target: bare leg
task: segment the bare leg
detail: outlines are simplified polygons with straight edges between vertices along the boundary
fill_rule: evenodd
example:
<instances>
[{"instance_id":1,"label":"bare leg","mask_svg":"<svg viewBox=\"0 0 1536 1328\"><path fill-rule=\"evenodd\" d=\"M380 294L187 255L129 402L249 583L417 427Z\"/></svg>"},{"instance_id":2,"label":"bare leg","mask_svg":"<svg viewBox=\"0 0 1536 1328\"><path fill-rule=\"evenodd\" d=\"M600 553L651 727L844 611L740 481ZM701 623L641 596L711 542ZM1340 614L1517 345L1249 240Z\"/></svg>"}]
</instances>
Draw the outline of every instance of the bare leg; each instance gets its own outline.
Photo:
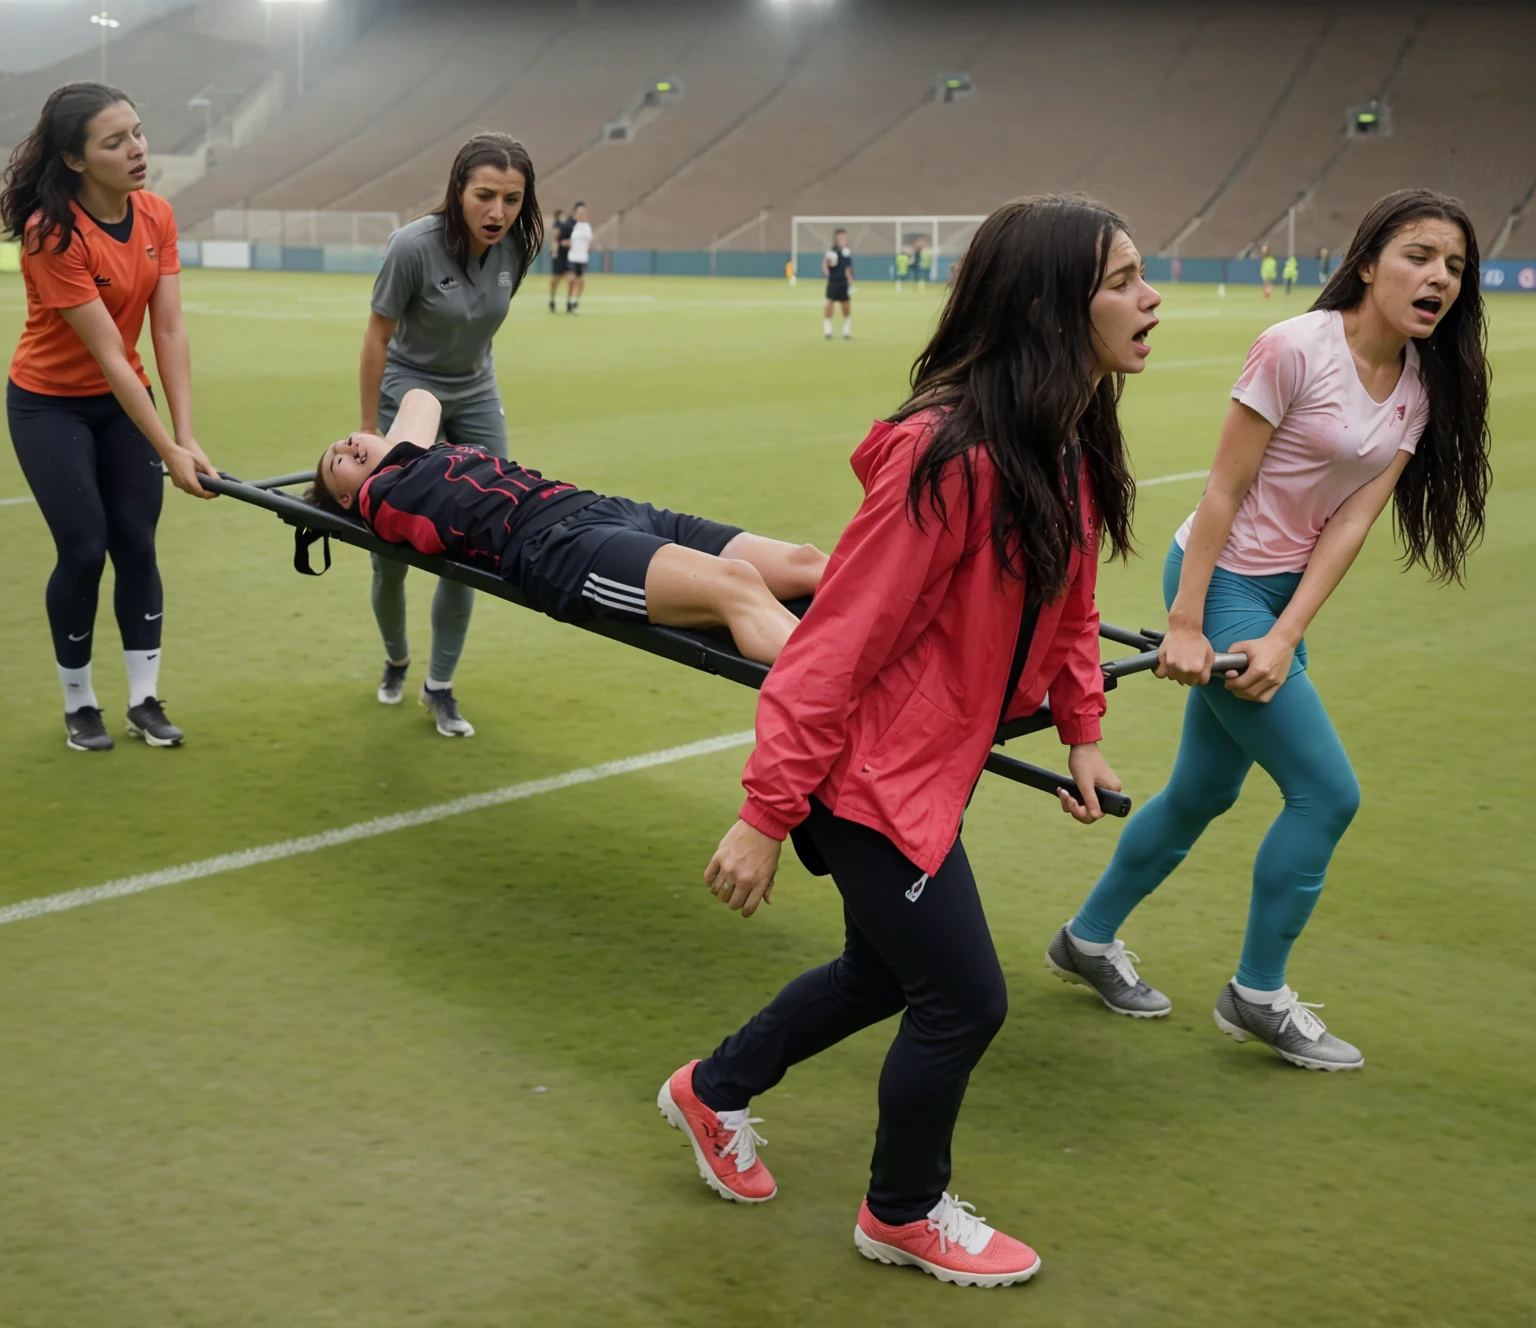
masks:
<instances>
[{"instance_id":1,"label":"bare leg","mask_svg":"<svg viewBox=\"0 0 1536 1328\"><path fill-rule=\"evenodd\" d=\"M649 565L644 586L649 620L662 625L697 628L723 626L729 629L738 650L747 657L770 665L777 657L798 621L769 590L762 575L749 563L741 559L718 557L671 543L658 550Z\"/></svg>"},{"instance_id":2,"label":"bare leg","mask_svg":"<svg viewBox=\"0 0 1536 1328\"><path fill-rule=\"evenodd\" d=\"M742 560L752 565L761 575L770 593L780 601L813 595L818 587L829 557L811 544L795 545L743 531L732 539L721 552L721 558Z\"/></svg>"}]
</instances>

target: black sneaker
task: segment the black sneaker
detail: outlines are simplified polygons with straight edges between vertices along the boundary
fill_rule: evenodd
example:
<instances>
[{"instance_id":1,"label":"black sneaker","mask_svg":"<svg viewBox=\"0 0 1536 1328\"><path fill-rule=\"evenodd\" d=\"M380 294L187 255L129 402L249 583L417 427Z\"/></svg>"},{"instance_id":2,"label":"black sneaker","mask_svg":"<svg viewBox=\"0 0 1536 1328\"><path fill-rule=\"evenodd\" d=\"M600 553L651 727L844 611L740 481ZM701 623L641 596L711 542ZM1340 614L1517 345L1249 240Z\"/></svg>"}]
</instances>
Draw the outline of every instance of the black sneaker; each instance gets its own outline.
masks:
<instances>
[{"instance_id":1,"label":"black sneaker","mask_svg":"<svg viewBox=\"0 0 1536 1328\"><path fill-rule=\"evenodd\" d=\"M116 745L107 732L100 709L96 707L83 707L75 711L65 713L67 748L78 751L111 751Z\"/></svg>"},{"instance_id":2,"label":"black sneaker","mask_svg":"<svg viewBox=\"0 0 1536 1328\"><path fill-rule=\"evenodd\" d=\"M155 747L171 747L181 745L185 736L183 731L169 721L165 714L162 700L150 697L138 705L130 707L127 712L127 730L130 736L143 738L148 745Z\"/></svg>"},{"instance_id":3,"label":"black sneaker","mask_svg":"<svg viewBox=\"0 0 1536 1328\"><path fill-rule=\"evenodd\" d=\"M460 715L451 688L437 690L427 688L424 683L420 695L420 703L433 714L438 733L446 737L473 737L475 732L472 725Z\"/></svg>"},{"instance_id":4,"label":"black sneaker","mask_svg":"<svg viewBox=\"0 0 1536 1328\"><path fill-rule=\"evenodd\" d=\"M396 705L402 701L403 693L403 683L409 668L409 662L400 665L396 665L386 660L383 673L376 697L381 704Z\"/></svg>"}]
</instances>

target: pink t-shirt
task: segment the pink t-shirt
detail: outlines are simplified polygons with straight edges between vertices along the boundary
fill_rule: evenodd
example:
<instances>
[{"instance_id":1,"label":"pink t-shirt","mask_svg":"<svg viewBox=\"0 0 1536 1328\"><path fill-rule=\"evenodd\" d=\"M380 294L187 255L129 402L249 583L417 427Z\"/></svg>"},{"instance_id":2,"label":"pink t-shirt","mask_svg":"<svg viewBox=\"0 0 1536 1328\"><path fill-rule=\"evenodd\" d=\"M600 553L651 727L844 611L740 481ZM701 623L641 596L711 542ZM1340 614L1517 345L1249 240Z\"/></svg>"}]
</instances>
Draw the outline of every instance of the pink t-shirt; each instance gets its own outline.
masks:
<instances>
[{"instance_id":1,"label":"pink t-shirt","mask_svg":"<svg viewBox=\"0 0 1536 1328\"><path fill-rule=\"evenodd\" d=\"M1401 377L1387 401L1377 404L1362 386L1337 311L1313 311L1272 326L1257 339L1230 395L1275 426L1255 477L1236 514L1229 539L1217 561L1218 566L1243 575L1258 576L1303 571L1327 520L1352 494L1386 470L1399 450L1413 452L1428 420L1428 403L1415 346L1409 341ZM1187 545L1193 513L1175 535L1181 549Z\"/></svg>"}]
</instances>

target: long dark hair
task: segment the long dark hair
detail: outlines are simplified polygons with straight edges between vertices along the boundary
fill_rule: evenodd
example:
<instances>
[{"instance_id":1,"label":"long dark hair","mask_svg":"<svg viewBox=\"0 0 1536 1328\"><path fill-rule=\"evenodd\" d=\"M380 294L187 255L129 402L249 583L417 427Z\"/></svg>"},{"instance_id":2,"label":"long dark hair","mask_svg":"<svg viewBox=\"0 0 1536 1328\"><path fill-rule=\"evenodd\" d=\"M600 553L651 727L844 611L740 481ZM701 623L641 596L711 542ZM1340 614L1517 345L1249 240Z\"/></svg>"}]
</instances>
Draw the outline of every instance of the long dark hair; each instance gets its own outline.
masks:
<instances>
[{"instance_id":1,"label":"long dark hair","mask_svg":"<svg viewBox=\"0 0 1536 1328\"><path fill-rule=\"evenodd\" d=\"M535 172L530 156L522 144L507 134L487 132L475 135L461 146L453 161L443 203L431 211L443 217L445 243L450 255L468 275L469 237L463 218L462 197L473 170L486 165L520 172L526 181L521 209L511 228L518 238L521 249L521 270L518 275L520 283L542 247L544 225L535 190Z\"/></svg>"},{"instance_id":2,"label":"long dark hair","mask_svg":"<svg viewBox=\"0 0 1536 1328\"><path fill-rule=\"evenodd\" d=\"M1078 502L1078 475L1063 473L1071 442L1080 441L1106 545L1118 557L1129 555L1135 489L1117 416L1120 379L1095 381L1090 303L1102 280L1114 235L1129 228L1116 214L1083 198L1042 196L1006 203L981 223L961 263L937 329L911 370L912 393L893 421L936 406L944 412L914 465L908 496L913 518L921 523L925 501L947 522L941 485L952 463L963 472L968 502L975 495L974 457L983 450L996 470L998 484L990 535L1004 573L1019 579L1028 567L1030 601L1048 602L1064 592L1072 550L1086 550L1088 536Z\"/></svg>"},{"instance_id":3,"label":"long dark hair","mask_svg":"<svg viewBox=\"0 0 1536 1328\"><path fill-rule=\"evenodd\" d=\"M1478 244L1472 223L1459 200L1429 190L1396 191L1380 199L1363 218L1340 263L1312 308L1345 311L1360 307L1368 293L1360 269L1377 261L1388 242L1408 225L1428 218L1457 224L1465 238L1466 260L1459 297L1429 337L1414 341L1429 405L1429 420L1415 452L1395 485L1394 524L1404 548L1404 566L1422 564L1436 581L1461 581L1467 555L1482 537L1491 474L1488 417L1490 369L1488 363Z\"/></svg>"},{"instance_id":4,"label":"long dark hair","mask_svg":"<svg viewBox=\"0 0 1536 1328\"><path fill-rule=\"evenodd\" d=\"M81 177L64 163L63 153L83 158L90 122L102 111L120 102L135 105L123 91L96 81L63 85L48 96L33 131L11 154L0 193L0 227L15 239L25 239L31 252L40 252L46 236L57 233L56 254L66 251L73 237L76 222L70 206ZM40 210L42 220L28 233L27 222Z\"/></svg>"}]
</instances>

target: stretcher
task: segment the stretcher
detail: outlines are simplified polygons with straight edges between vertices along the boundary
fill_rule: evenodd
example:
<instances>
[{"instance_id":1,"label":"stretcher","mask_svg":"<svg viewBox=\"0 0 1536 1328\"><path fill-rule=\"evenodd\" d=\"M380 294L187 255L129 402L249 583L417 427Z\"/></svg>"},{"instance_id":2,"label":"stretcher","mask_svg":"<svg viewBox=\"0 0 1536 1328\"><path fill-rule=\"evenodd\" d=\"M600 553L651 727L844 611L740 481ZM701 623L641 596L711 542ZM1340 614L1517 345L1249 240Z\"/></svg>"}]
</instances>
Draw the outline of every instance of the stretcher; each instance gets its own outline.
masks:
<instances>
[{"instance_id":1,"label":"stretcher","mask_svg":"<svg viewBox=\"0 0 1536 1328\"><path fill-rule=\"evenodd\" d=\"M330 540L337 540L461 583L524 608L531 607L519 590L489 571L451 559L423 554L409 546L380 540L358 519L322 511L288 491L313 482L313 470L247 482L222 472L216 477L199 477L206 489L272 512L295 531L294 567L300 574L319 575L312 565L313 546L320 543L324 572L331 564ZM740 655L725 633L595 619L573 625L686 666L758 689L768 675L768 666ZM1160 634L1100 624L1100 637L1133 648L1138 653L1102 663L1106 691L1116 688L1120 679L1155 668ZM1081 791L1071 778L993 750L984 769L1005 779L1052 794L1060 787L1081 801ZM1031 715L1007 721L997 730L995 745L1049 728L1052 721L1048 705ZM1098 789L1099 802L1105 812L1120 817L1128 816L1133 802L1125 794ZM1217 655L1214 673L1247 668L1243 655ZM788 604L792 611L803 613L809 601Z\"/></svg>"}]
</instances>

